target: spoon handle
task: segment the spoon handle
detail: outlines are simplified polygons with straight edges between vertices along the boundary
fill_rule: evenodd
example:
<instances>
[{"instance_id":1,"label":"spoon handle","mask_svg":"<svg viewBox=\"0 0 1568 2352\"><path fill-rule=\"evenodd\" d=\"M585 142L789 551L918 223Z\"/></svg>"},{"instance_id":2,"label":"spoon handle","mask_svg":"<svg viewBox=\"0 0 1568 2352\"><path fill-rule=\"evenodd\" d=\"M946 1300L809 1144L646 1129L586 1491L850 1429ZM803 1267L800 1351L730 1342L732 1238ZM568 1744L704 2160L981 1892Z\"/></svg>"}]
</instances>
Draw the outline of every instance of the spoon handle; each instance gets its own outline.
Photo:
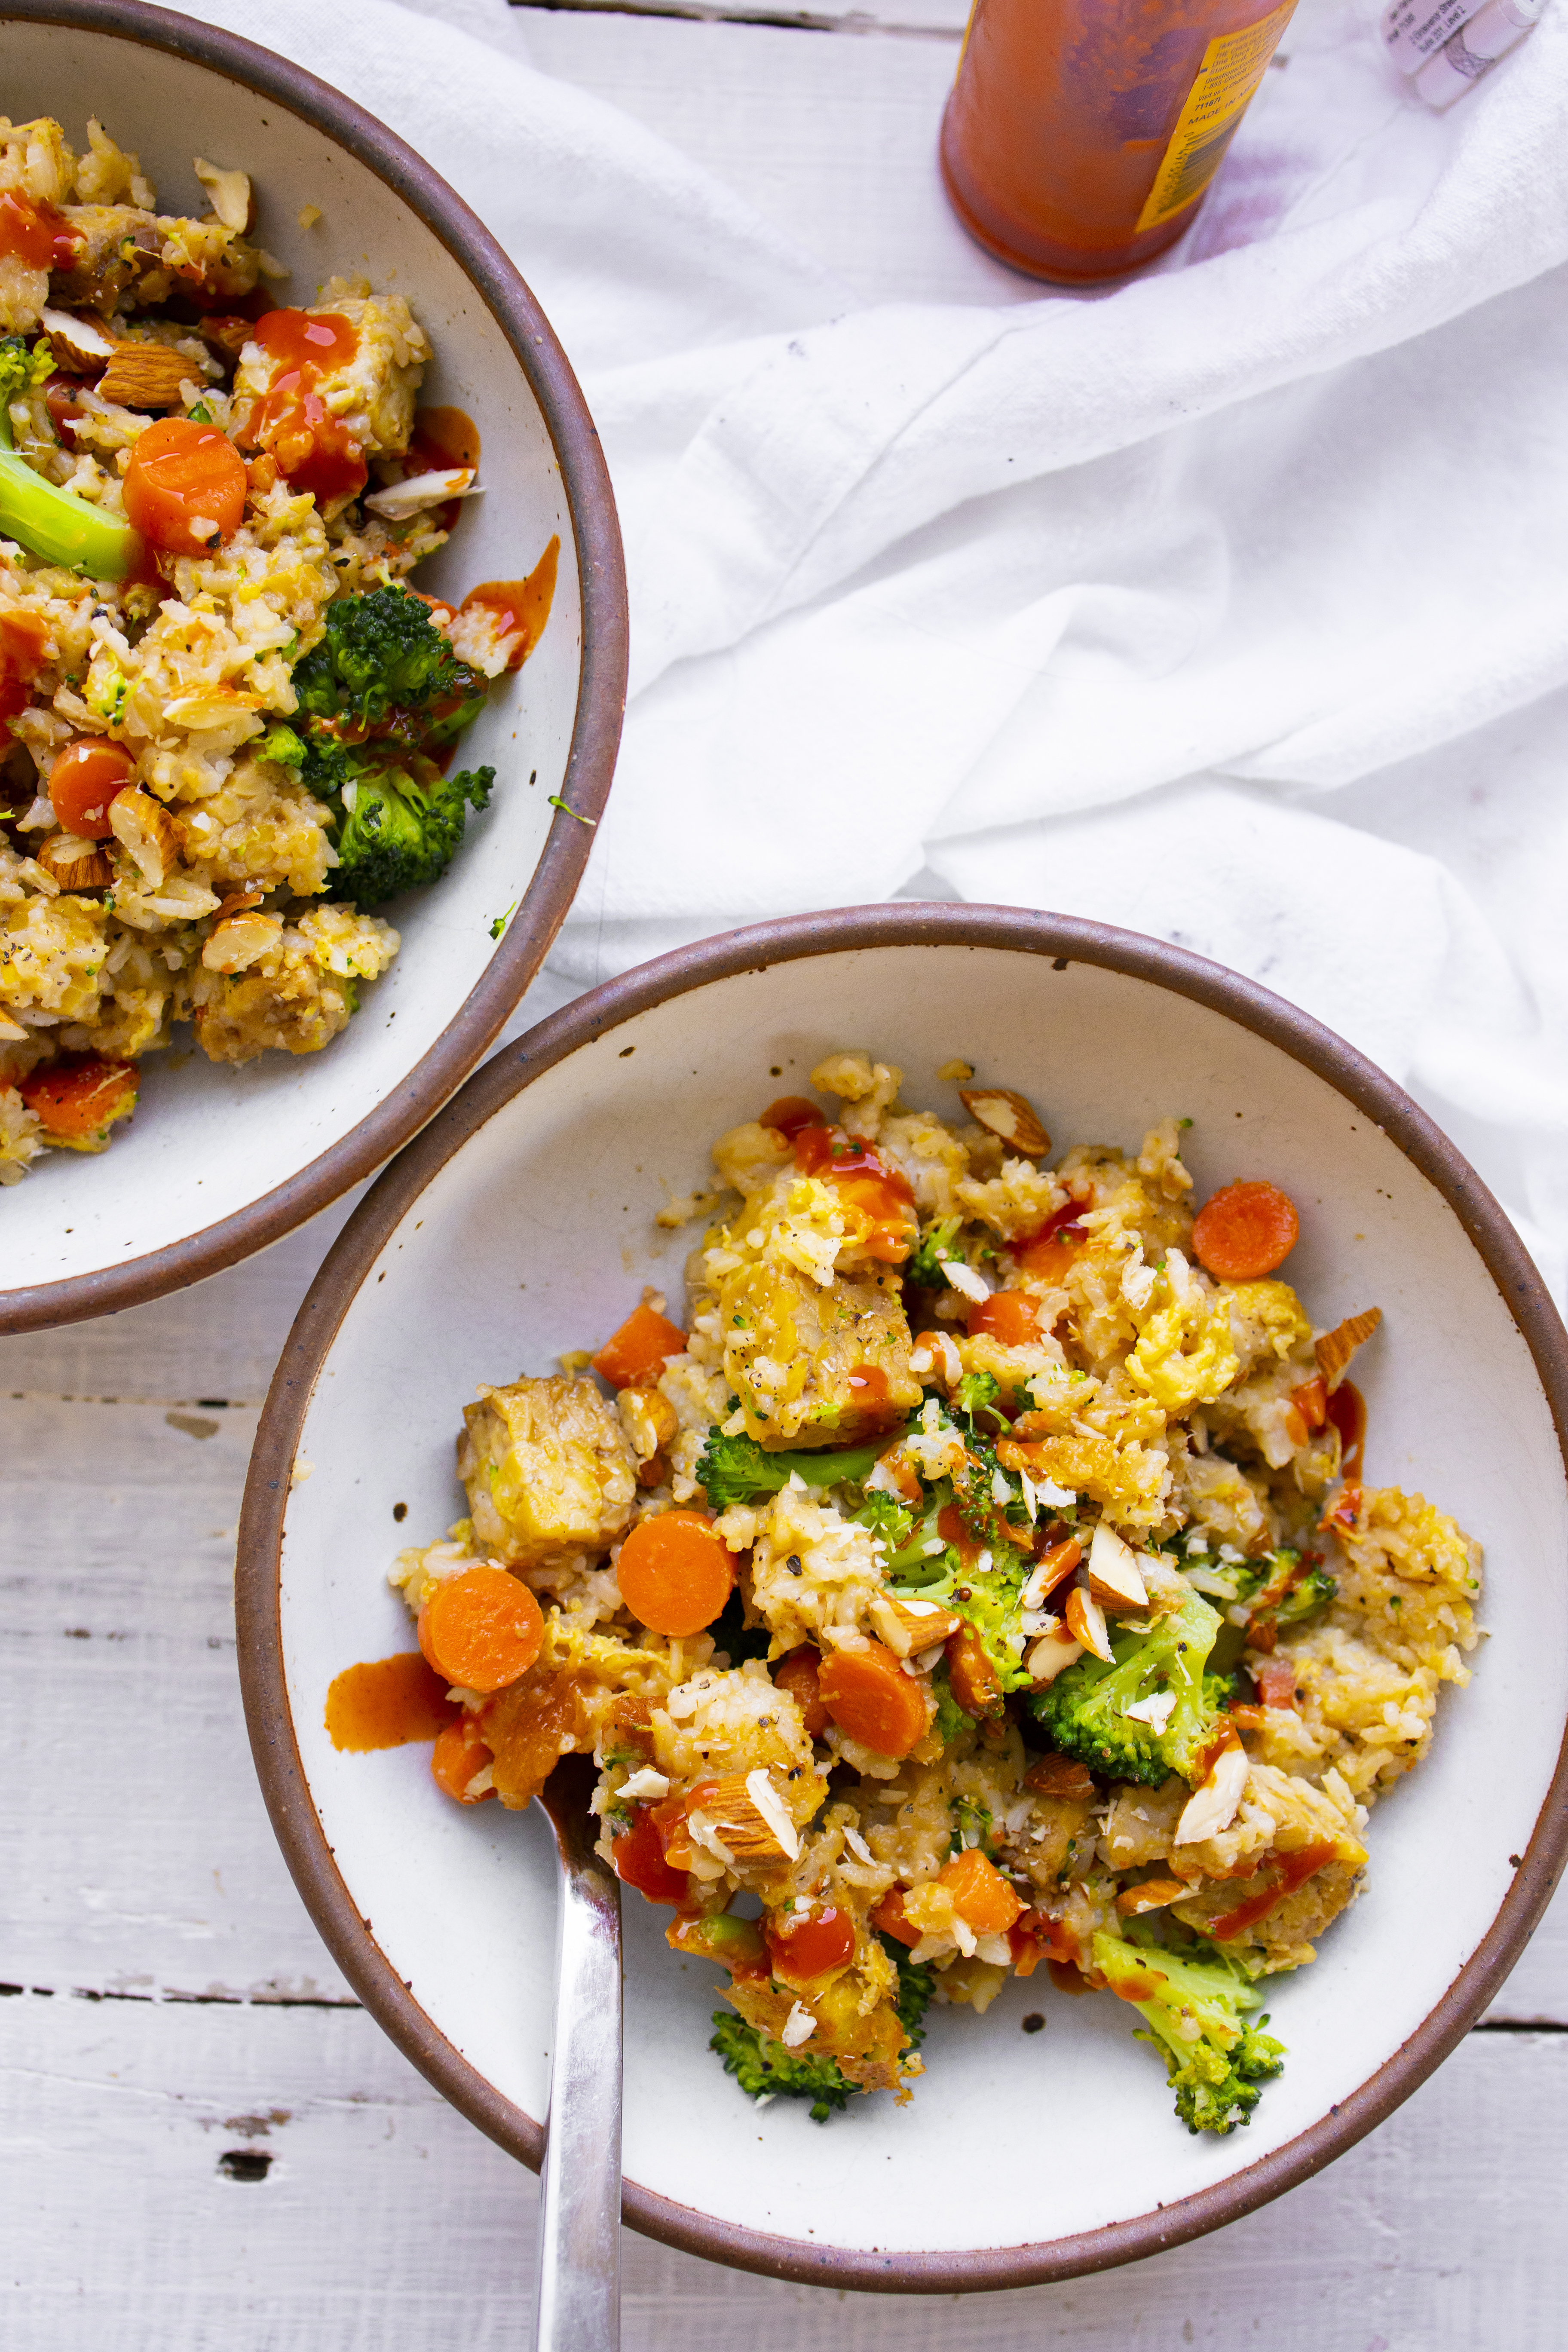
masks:
<instances>
[{"instance_id":1,"label":"spoon handle","mask_svg":"<svg viewBox=\"0 0 1568 2352\"><path fill-rule=\"evenodd\" d=\"M534 2345L537 2352L616 2352L618 2347L622 2101L622 1992L619 1884L584 1838L570 1837L562 1827L553 2049L540 2216Z\"/></svg>"}]
</instances>

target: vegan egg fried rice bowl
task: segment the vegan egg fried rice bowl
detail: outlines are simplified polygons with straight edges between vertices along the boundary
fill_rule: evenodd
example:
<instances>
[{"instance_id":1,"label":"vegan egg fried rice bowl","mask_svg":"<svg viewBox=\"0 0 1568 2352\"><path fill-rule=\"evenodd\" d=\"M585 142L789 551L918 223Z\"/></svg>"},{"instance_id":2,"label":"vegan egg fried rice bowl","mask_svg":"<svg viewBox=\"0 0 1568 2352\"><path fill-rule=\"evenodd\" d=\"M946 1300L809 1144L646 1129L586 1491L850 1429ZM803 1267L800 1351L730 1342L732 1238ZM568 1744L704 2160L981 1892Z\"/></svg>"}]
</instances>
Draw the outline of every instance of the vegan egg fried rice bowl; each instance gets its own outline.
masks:
<instances>
[{"instance_id":1,"label":"vegan egg fried rice bowl","mask_svg":"<svg viewBox=\"0 0 1568 2352\"><path fill-rule=\"evenodd\" d=\"M1298 1236L1295 1207L1270 1181L1231 1182L1196 1210L1175 1119L1152 1128L1138 1151L1078 1145L1057 1160L1032 1105L958 1065L964 1123L900 1107L898 1069L841 1052L811 1074L821 1100L781 1099L713 1145L718 1189L666 1205L660 1225L717 1216L690 1261L684 1329L651 1291L595 1355L477 1393L458 1447L469 1516L392 1570L452 1708L433 1751L436 1780L457 1801L526 1807L563 1753L594 1753L600 1850L625 1883L669 1910L668 1943L728 1972L711 2046L748 2094L803 2098L820 2120L859 2092L910 2096L931 2001L987 2009L1010 1973L1112 1992L1136 2009L1191 2131L1244 2125L1286 2052L1267 2028L1267 1979L1303 1965L1363 1882L1369 1807L1426 1754L1441 1685L1468 1681L1481 1568L1479 1546L1423 1496L1364 1485L1351 1359L1380 1324L1374 1307L1322 1331L1279 1270Z\"/></svg>"},{"instance_id":2,"label":"vegan egg fried rice bowl","mask_svg":"<svg viewBox=\"0 0 1568 2352\"><path fill-rule=\"evenodd\" d=\"M273 291L287 274L251 237L254 205L247 174L196 160L200 217L160 213L155 190L95 121L79 154L55 121L0 123L0 1183L15 1183L50 1146L97 1152L136 1104L139 1061L187 1020L212 1061L238 1066L269 1050L313 1054L342 1030L400 944L377 906L441 876L495 781L491 768L451 773L457 742L496 679L527 657L547 616L558 546L552 541L527 583L486 584L456 610L404 584L418 562L444 543L477 483L478 436L457 412L416 407L431 345L404 296L334 277L300 308Z\"/></svg>"}]
</instances>

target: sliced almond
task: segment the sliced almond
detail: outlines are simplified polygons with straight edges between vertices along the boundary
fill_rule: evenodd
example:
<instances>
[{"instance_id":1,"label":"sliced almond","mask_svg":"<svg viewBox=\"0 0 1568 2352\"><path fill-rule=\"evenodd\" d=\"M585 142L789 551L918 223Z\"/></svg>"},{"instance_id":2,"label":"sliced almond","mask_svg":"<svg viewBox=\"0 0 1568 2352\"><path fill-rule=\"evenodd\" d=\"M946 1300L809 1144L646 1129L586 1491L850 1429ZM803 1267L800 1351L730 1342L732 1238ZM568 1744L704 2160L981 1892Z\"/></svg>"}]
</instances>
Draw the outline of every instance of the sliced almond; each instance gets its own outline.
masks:
<instances>
[{"instance_id":1,"label":"sliced almond","mask_svg":"<svg viewBox=\"0 0 1568 2352\"><path fill-rule=\"evenodd\" d=\"M474 467L467 467L428 471L383 488L363 499L364 508L388 522L401 522L453 499L483 493L476 486Z\"/></svg>"},{"instance_id":2,"label":"sliced almond","mask_svg":"<svg viewBox=\"0 0 1568 2352\"><path fill-rule=\"evenodd\" d=\"M216 925L202 950L202 963L206 970L232 975L251 966L278 947L281 940L283 925L281 917L251 911L227 918Z\"/></svg>"},{"instance_id":3,"label":"sliced almond","mask_svg":"<svg viewBox=\"0 0 1568 2352\"><path fill-rule=\"evenodd\" d=\"M115 835L128 853L150 887L160 887L179 859L180 838L175 821L157 800L136 787L120 790L110 803L109 820Z\"/></svg>"},{"instance_id":4,"label":"sliced almond","mask_svg":"<svg viewBox=\"0 0 1568 2352\"><path fill-rule=\"evenodd\" d=\"M255 340L255 323L240 316L222 314L211 314L202 318L194 330L205 343L220 352L230 361L237 361L247 343Z\"/></svg>"},{"instance_id":5,"label":"sliced almond","mask_svg":"<svg viewBox=\"0 0 1568 2352\"><path fill-rule=\"evenodd\" d=\"M1106 1663L1115 1663L1103 1612L1085 1585L1075 1585L1068 1594L1065 1610L1066 1623L1074 1639Z\"/></svg>"},{"instance_id":6,"label":"sliced almond","mask_svg":"<svg viewBox=\"0 0 1568 2352\"><path fill-rule=\"evenodd\" d=\"M882 1642L902 1660L945 1643L964 1623L961 1617L938 1604L881 1591L872 1598L869 1611Z\"/></svg>"},{"instance_id":7,"label":"sliced almond","mask_svg":"<svg viewBox=\"0 0 1568 2352\"><path fill-rule=\"evenodd\" d=\"M1183 1881L1173 1877L1154 1877L1121 1891L1116 1897L1116 1908L1122 1916L1131 1917L1166 1906L1192 1891Z\"/></svg>"},{"instance_id":8,"label":"sliced almond","mask_svg":"<svg viewBox=\"0 0 1568 2352\"><path fill-rule=\"evenodd\" d=\"M690 1817L692 1832L701 1843L703 1829L710 1830L735 1860L752 1863L783 1862L795 1859L799 1852L799 1834L764 1769L744 1775L732 1775L721 1780Z\"/></svg>"},{"instance_id":9,"label":"sliced almond","mask_svg":"<svg viewBox=\"0 0 1568 2352\"><path fill-rule=\"evenodd\" d=\"M1321 1373L1331 1394L1339 1386L1355 1352L1378 1328L1383 1318L1381 1309L1375 1307L1350 1317L1314 1340L1314 1352Z\"/></svg>"},{"instance_id":10,"label":"sliced almond","mask_svg":"<svg viewBox=\"0 0 1568 2352\"><path fill-rule=\"evenodd\" d=\"M677 1435L679 1424L676 1412L667 1398L655 1388L629 1386L618 1391L617 1405L624 1428L640 1463L648 1463Z\"/></svg>"},{"instance_id":11,"label":"sliced almond","mask_svg":"<svg viewBox=\"0 0 1568 2352\"><path fill-rule=\"evenodd\" d=\"M195 172L220 224L236 235L244 235L251 226L254 215L254 201L249 175L241 170L221 170L199 157L195 159Z\"/></svg>"},{"instance_id":12,"label":"sliced almond","mask_svg":"<svg viewBox=\"0 0 1568 2352\"><path fill-rule=\"evenodd\" d=\"M1024 1157L1041 1157L1050 1150L1050 1139L1032 1107L1023 1096L1008 1088L960 1088L960 1098L973 1119Z\"/></svg>"},{"instance_id":13,"label":"sliced almond","mask_svg":"<svg viewBox=\"0 0 1568 2352\"><path fill-rule=\"evenodd\" d=\"M141 411L168 410L181 404L183 384L200 380L200 367L189 357L162 343L124 341L118 343L96 389L101 398L115 404Z\"/></svg>"},{"instance_id":14,"label":"sliced almond","mask_svg":"<svg viewBox=\"0 0 1568 2352\"><path fill-rule=\"evenodd\" d=\"M231 915L248 910L261 904L265 894L258 888L229 892L223 898L216 911L216 919L220 921Z\"/></svg>"},{"instance_id":15,"label":"sliced almond","mask_svg":"<svg viewBox=\"0 0 1568 2352\"><path fill-rule=\"evenodd\" d=\"M97 320L47 307L40 313L40 322L58 368L70 373L94 375L115 356L116 341Z\"/></svg>"},{"instance_id":16,"label":"sliced almond","mask_svg":"<svg viewBox=\"0 0 1568 2352\"><path fill-rule=\"evenodd\" d=\"M1148 1590L1131 1548L1103 1519L1095 1527L1088 1560L1088 1574L1092 1592L1102 1604L1114 1610L1142 1610L1148 1607Z\"/></svg>"},{"instance_id":17,"label":"sliced almond","mask_svg":"<svg viewBox=\"0 0 1568 2352\"><path fill-rule=\"evenodd\" d=\"M1032 1611L1041 1608L1048 1597L1082 1562L1082 1549L1077 1538L1069 1537L1051 1546L1041 1554L1020 1595L1020 1604L1023 1609Z\"/></svg>"},{"instance_id":18,"label":"sliced almond","mask_svg":"<svg viewBox=\"0 0 1568 2352\"><path fill-rule=\"evenodd\" d=\"M112 861L98 844L61 834L44 843L37 853L37 861L65 891L86 891L106 887L113 879Z\"/></svg>"},{"instance_id":19,"label":"sliced almond","mask_svg":"<svg viewBox=\"0 0 1568 2352\"><path fill-rule=\"evenodd\" d=\"M1052 1755L1042 1758L1024 1775L1022 1786L1032 1792L1059 1797L1091 1798L1095 1792L1094 1781L1087 1768L1078 1760L1063 1756Z\"/></svg>"},{"instance_id":20,"label":"sliced almond","mask_svg":"<svg viewBox=\"0 0 1568 2352\"><path fill-rule=\"evenodd\" d=\"M1205 1780L1189 1800L1179 1820L1172 1844L1178 1845L1198 1843L1218 1835L1230 1826L1240 1806L1251 1767L1247 1753L1236 1739L1221 1750Z\"/></svg>"},{"instance_id":21,"label":"sliced almond","mask_svg":"<svg viewBox=\"0 0 1568 2352\"><path fill-rule=\"evenodd\" d=\"M990 1286L979 1272L962 1260L941 1260L939 1268L949 1286L974 1303L984 1302L991 1295Z\"/></svg>"},{"instance_id":22,"label":"sliced almond","mask_svg":"<svg viewBox=\"0 0 1568 2352\"><path fill-rule=\"evenodd\" d=\"M1041 1636L1028 1651L1026 1663L1034 1685L1038 1688L1048 1684L1085 1654L1085 1645L1064 1628L1059 1627Z\"/></svg>"}]
</instances>

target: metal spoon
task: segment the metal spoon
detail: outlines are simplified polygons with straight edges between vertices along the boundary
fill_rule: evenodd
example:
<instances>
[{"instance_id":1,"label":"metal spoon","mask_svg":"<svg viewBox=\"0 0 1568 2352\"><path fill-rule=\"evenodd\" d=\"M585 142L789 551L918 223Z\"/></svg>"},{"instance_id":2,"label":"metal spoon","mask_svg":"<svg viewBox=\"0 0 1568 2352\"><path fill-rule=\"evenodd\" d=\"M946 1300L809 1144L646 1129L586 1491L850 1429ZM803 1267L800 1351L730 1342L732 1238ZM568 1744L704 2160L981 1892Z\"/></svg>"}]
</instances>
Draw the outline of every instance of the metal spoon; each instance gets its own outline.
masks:
<instances>
[{"instance_id":1,"label":"metal spoon","mask_svg":"<svg viewBox=\"0 0 1568 2352\"><path fill-rule=\"evenodd\" d=\"M536 2352L618 2352L622 2084L622 1990L619 1882L593 1849L600 1823L588 1811L596 1774L587 1757L567 1755L557 1764L539 1800L553 1828L561 1866L553 2042L539 2230L534 2342Z\"/></svg>"}]
</instances>

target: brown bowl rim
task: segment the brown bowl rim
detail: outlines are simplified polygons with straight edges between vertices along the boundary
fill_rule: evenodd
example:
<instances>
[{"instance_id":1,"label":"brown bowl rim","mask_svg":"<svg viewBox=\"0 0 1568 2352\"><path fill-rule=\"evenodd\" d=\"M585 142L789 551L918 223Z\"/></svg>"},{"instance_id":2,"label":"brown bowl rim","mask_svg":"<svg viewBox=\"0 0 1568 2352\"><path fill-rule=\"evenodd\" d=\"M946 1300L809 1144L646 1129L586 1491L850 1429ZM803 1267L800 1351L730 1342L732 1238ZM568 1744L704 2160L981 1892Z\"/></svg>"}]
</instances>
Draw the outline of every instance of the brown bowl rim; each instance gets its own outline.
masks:
<instances>
[{"instance_id":1,"label":"brown bowl rim","mask_svg":"<svg viewBox=\"0 0 1568 2352\"><path fill-rule=\"evenodd\" d=\"M999 948L1092 964L1152 982L1228 1016L1313 1072L1375 1122L1442 1193L1480 1255L1529 1348L1549 1404L1568 1475L1568 1333L1509 1218L1451 1140L1391 1078L1303 1011L1228 970L1165 942L1074 918L1011 908L905 902L796 917L713 937L606 982L543 1022L475 1073L435 1121L380 1177L332 1245L289 1333L261 1416L241 1512L237 1564L238 1662L247 1727L267 1808L300 1894L347 1979L397 2046L445 2096L500 2146L537 2170L543 2145L541 2125L491 2086L445 2039L382 1953L339 1873L315 1811L295 1739L284 1678L280 1623L280 1549L289 1475L315 1381L344 1317L393 1231L437 1172L493 1115L548 1068L646 1010L715 980L815 955L892 945ZM1142 2259L1235 2221L1323 2168L1385 2118L1424 2082L1494 1999L1540 1918L1568 1858L1568 1732L1521 1864L1486 1937L1420 2026L1367 2082L1298 2137L1227 2179L1172 2205L1056 2242L926 2254L819 2245L726 2223L626 2181L622 2212L627 2224L656 2240L735 2268L844 2289L955 2294L1038 2284Z\"/></svg>"},{"instance_id":2,"label":"brown bowl rim","mask_svg":"<svg viewBox=\"0 0 1568 2352\"><path fill-rule=\"evenodd\" d=\"M9 21L61 26L155 48L215 71L298 115L365 165L427 226L462 268L512 351L538 404L555 452L576 547L583 605L583 650L578 698L561 799L531 878L495 954L446 1029L397 1085L341 1139L257 1202L167 1246L92 1272L0 1291L0 1334L49 1328L140 1304L236 1264L303 1223L391 1158L449 1097L496 1036L538 971L575 895L610 788L621 730L628 655L627 593L616 508L599 437L569 362L536 299L498 242L458 194L392 130L318 77L245 38L137 0L0 0L0 27Z\"/></svg>"}]
</instances>

